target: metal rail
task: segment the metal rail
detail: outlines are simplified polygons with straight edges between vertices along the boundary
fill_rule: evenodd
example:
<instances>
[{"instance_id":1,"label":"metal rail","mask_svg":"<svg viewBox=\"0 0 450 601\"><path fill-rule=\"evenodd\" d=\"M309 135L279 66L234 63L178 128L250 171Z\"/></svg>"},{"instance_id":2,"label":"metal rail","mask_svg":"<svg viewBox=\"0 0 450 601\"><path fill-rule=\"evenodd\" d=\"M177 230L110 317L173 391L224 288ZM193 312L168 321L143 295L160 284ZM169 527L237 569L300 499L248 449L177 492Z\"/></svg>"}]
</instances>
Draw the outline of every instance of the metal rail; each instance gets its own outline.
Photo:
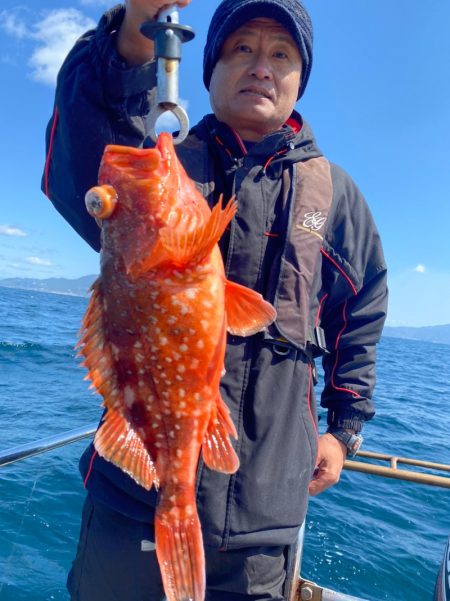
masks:
<instances>
[{"instance_id":1,"label":"metal rail","mask_svg":"<svg viewBox=\"0 0 450 601\"><path fill-rule=\"evenodd\" d=\"M20 460L46 452L93 436L98 426L98 422L92 424L65 432L57 435L38 440L34 442L12 447L0 453L0 467L2 467Z\"/></svg>"},{"instance_id":2,"label":"metal rail","mask_svg":"<svg viewBox=\"0 0 450 601\"><path fill-rule=\"evenodd\" d=\"M440 471L450 472L450 465L430 462L409 458L405 458L366 451L359 451L356 456L358 458L362 457L382 461L389 461L390 467L352 460L347 460L343 468L353 471L395 479L445 488L450 488L450 477L424 473L411 470L398 469L397 465L400 463L407 465Z\"/></svg>"},{"instance_id":3,"label":"metal rail","mask_svg":"<svg viewBox=\"0 0 450 601\"><path fill-rule=\"evenodd\" d=\"M390 467L354 460L347 460L344 465L345 469L379 476L446 488L450 488L450 477L434 475L410 470L398 469L397 464L403 464L428 469L446 472L450 472L450 465L430 462L409 458L405 458L384 454L365 451L358 451L356 458L374 459L380 461L386 461L390 463ZM97 429L98 423L94 423L30 443L10 448L0 453L0 467L10 464L29 457L43 453L86 438L92 437Z\"/></svg>"}]
</instances>

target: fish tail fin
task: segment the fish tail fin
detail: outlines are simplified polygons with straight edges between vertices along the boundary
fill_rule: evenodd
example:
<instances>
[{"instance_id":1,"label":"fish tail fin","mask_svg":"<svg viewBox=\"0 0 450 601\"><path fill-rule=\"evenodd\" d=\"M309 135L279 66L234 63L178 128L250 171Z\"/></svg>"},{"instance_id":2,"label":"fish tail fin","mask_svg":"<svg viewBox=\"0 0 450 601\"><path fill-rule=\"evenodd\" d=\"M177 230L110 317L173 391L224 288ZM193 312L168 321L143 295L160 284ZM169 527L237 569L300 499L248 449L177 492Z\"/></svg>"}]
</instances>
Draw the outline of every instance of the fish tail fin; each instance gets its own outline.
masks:
<instances>
[{"instance_id":1,"label":"fish tail fin","mask_svg":"<svg viewBox=\"0 0 450 601\"><path fill-rule=\"evenodd\" d=\"M161 511L158 506L155 517L155 527L156 549L157 555L167 601L204 601L205 589L205 563L201 527L197 512L180 517L180 513L187 513L181 509L176 509L175 515L173 515L174 510Z\"/></svg>"}]
</instances>

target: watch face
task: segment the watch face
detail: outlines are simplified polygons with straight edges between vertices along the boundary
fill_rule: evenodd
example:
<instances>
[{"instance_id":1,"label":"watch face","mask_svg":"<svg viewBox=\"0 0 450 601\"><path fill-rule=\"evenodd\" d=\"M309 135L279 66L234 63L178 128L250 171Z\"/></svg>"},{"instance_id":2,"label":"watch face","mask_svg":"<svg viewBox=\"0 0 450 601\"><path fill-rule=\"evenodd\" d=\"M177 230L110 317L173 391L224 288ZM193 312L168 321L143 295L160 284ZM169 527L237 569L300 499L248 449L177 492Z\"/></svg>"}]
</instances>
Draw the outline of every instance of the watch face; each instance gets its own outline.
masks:
<instances>
[{"instance_id":1,"label":"watch face","mask_svg":"<svg viewBox=\"0 0 450 601\"><path fill-rule=\"evenodd\" d=\"M348 454L349 456L353 456L357 453L360 448L363 441L363 439L361 435L353 435L348 442Z\"/></svg>"}]
</instances>

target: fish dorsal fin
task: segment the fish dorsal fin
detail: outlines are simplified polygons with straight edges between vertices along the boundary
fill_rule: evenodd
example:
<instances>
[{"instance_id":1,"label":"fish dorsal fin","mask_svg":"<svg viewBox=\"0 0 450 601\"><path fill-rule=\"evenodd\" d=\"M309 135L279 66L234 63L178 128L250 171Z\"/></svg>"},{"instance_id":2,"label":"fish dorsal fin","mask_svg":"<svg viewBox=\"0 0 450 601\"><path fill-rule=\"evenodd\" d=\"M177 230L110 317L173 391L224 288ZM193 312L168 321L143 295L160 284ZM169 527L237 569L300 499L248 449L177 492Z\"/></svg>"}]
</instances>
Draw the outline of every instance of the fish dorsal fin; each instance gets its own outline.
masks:
<instances>
[{"instance_id":1,"label":"fish dorsal fin","mask_svg":"<svg viewBox=\"0 0 450 601\"><path fill-rule=\"evenodd\" d=\"M210 468L223 473L235 473L239 467L239 460L231 444L230 437L237 438L237 433L234 425L232 421L227 407L219 394L216 403L213 408L208 426L202 446L202 454L206 465Z\"/></svg>"},{"instance_id":2,"label":"fish dorsal fin","mask_svg":"<svg viewBox=\"0 0 450 601\"><path fill-rule=\"evenodd\" d=\"M123 415L113 409L108 409L104 417L104 421L96 433L94 445L100 456L109 461L129 475L139 484L149 491L153 484L158 489L159 481L155 466L143 442L130 425Z\"/></svg>"},{"instance_id":3,"label":"fish dorsal fin","mask_svg":"<svg viewBox=\"0 0 450 601\"><path fill-rule=\"evenodd\" d=\"M230 333L241 336L246 336L254 334L262 330L273 322L276 318L276 311L273 306L269 303L257 292L227 279L226 284L225 304L227 319L227 328Z\"/></svg>"},{"instance_id":4,"label":"fish dorsal fin","mask_svg":"<svg viewBox=\"0 0 450 601\"><path fill-rule=\"evenodd\" d=\"M214 246L218 241L224 232L227 226L237 211L237 204L233 197L222 210L222 195L218 202L214 207L209 218L206 222L190 232L185 226L180 226L175 228L165 227L160 232L160 239L162 247L165 250L166 256L169 255L172 261L180 265L184 265L190 262L199 262L211 253ZM160 253L164 256L164 252Z\"/></svg>"}]
</instances>

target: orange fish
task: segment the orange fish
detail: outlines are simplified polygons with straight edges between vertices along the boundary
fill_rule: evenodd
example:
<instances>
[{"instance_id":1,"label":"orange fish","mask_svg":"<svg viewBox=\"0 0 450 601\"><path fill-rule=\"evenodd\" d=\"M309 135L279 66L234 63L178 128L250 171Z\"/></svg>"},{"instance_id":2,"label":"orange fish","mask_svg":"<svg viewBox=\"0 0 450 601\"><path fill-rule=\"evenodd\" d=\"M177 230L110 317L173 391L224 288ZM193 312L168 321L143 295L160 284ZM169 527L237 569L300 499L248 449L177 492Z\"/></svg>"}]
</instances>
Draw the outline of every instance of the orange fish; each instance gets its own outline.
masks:
<instances>
[{"instance_id":1,"label":"orange fish","mask_svg":"<svg viewBox=\"0 0 450 601\"><path fill-rule=\"evenodd\" d=\"M153 486L160 487L155 517L156 552L168 601L203 601L205 590L204 550L195 499L195 478L200 451L208 468L231 474L239 468L239 461L229 438L238 436L219 391L220 378L223 372L227 331L242 336L254 334L272 322L276 315L274 308L256 292L227 280L217 242L238 209L233 198L223 209L221 201L211 210L178 161L170 135L162 133L155 149L138 149L120 146L107 146L100 166L99 185L86 194L86 209L102 223L101 275L94 285L90 303L84 319L79 344L93 387L103 396L106 413L95 438L95 447L100 455L120 468L148 490Z\"/></svg>"}]
</instances>

